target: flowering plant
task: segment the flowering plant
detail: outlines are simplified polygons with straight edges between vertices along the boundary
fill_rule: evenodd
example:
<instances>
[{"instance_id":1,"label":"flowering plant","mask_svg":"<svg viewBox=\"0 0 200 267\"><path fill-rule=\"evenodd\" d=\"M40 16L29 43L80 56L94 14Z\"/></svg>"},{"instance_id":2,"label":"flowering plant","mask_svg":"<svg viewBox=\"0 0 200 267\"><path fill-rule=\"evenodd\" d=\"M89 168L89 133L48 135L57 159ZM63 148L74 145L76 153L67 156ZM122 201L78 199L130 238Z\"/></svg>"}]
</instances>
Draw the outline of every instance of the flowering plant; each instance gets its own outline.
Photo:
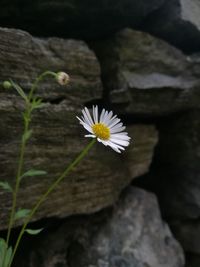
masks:
<instances>
[{"instance_id":1,"label":"flowering plant","mask_svg":"<svg viewBox=\"0 0 200 267\"><path fill-rule=\"evenodd\" d=\"M24 170L24 162L26 145L32 134L32 130L30 126L33 111L44 106L42 99L36 96L36 90L40 81L44 79L47 76L53 76L60 85L67 85L69 82L69 78L68 74L61 72L55 73L50 71L46 71L36 78L28 94L27 95L20 86L12 81L5 81L2 86L6 89L14 88L22 98L25 104L25 108L23 114L23 120L24 128L21 141L17 172L15 181L15 185L13 188L7 181L0 181L0 187L12 194L12 203L6 239L0 238L0 267L11 267L15 255L21 240L25 232L32 235L40 233L43 229L29 229L28 225L35 213L48 196L54 189L85 156L97 140L106 146L110 146L114 150L119 153L127 146L129 145L130 138L127 132L123 131L125 128L120 120L116 115L114 117L112 111L109 112L103 109L99 117L98 112L98 106L93 107L92 116L86 107L82 110L82 114L81 118L77 117L81 125L90 133L85 137L91 137L92 139L90 143L84 148L71 164L67 166L60 176L56 178L46 191L35 204L31 210L22 208L17 210L16 211L18 194L21 183L24 177L38 176L47 174L44 170L35 170L37 169ZM17 219L24 219L23 225L20 231L14 246L10 246L10 240L12 229Z\"/></svg>"}]
</instances>

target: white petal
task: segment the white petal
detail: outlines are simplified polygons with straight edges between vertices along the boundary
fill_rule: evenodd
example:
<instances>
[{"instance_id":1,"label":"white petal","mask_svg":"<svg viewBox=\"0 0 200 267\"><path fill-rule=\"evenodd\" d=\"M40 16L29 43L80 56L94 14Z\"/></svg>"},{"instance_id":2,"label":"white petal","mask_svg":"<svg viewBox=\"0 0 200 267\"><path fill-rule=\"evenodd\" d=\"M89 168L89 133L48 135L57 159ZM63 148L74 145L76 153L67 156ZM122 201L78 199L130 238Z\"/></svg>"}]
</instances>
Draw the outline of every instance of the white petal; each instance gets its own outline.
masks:
<instances>
[{"instance_id":1,"label":"white petal","mask_svg":"<svg viewBox=\"0 0 200 267\"><path fill-rule=\"evenodd\" d=\"M99 122L101 123L102 122L102 118L103 118L105 113L105 109L103 109L101 113Z\"/></svg>"},{"instance_id":2,"label":"white petal","mask_svg":"<svg viewBox=\"0 0 200 267\"><path fill-rule=\"evenodd\" d=\"M83 116L82 120L87 124L90 126L92 126L92 124L84 110L82 110Z\"/></svg>"},{"instance_id":3,"label":"white petal","mask_svg":"<svg viewBox=\"0 0 200 267\"><path fill-rule=\"evenodd\" d=\"M126 127L125 126L121 126L121 124L120 124L118 125L117 125L114 127L110 129L110 133L119 133L125 130Z\"/></svg>"},{"instance_id":4,"label":"white petal","mask_svg":"<svg viewBox=\"0 0 200 267\"><path fill-rule=\"evenodd\" d=\"M110 121L113 115L113 112L111 110L108 115L108 118Z\"/></svg>"},{"instance_id":5,"label":"white petal","mask_svg":"<svg viewBox=\"0 0 200 267\"><path fill-rule=\"evenodd\" d=\"M119 133L116 133L117 135L125 135L128 136L128 133L127 132L119 132ZM115 133L114 133L115 134Z\"/></svg>"},{"instance_id":6,"label":"white petal","mask_svg":"<svg viewBox=\"0 0 200 267\"><path fill-rule=\"evenodd\" d=\"M83 120L82 120L78 117L77 117L80 122L81 125L83 125L83 127L91 133L93 133L91 126L86 122Z\"/></svg>"},{"instance_id":7,"label":"white petal","mask_svg":"<svg viewBox=\"0 0 200 267\"><path fill-rule=\"evenodd\" d=\"M122 153L121 152L117 147L110 146L112 149L118 153Z\"/></svg>"},{"instance_id":8,"label":"white petal","mask_svg":"<svg viewBox=\"0 0 200 267\"><path fill-rule=\"evenodd\" d=\"M108 145L114 150L119 153L121 153L120 149L123 150L124 150L124 148L111 142L109 142Z\"/></svg>"},{"instance_id":9,"label":"white petal","mask_svg":"<svg viewBox=\"0 0 200 267\"><path fill-rule=\"evenodd\" d=\"M104 125L106 120L106 119L108 115L108 111L105 111L103 118L102 116L102 121L101 121Z\"/></svg>"},{"instance_id":10,"label":"white petal","mask_svg":"<svg viewBox=\"0 0 200 267\"><path fill-rule=\"evenodd\" d=\"M112 147L114 147L118 149L125 150L125 148L119 145L112 142L110 142L109 146Z\"/></svg>"},{"instance_id":11,"label":"white petal","mask_svg":"<svg viewBox=\"0 0 200 267\"><path fill-rule=\"evenodd\" d=\"M111 141L110 140L110 145L115 146L120 149L123 150L124 150L126 149L122 146Z\"/></svg>"},{"instance_id":12,"label":"white petal","mask_svg":"<svg viewBox=\"0 0 200 267\"><path fill-rule=\"evenodd\" d=\"M109 121L107 124L108 128L109 126L110 125L111 125L113 121L117 118L117 115L114 115Z\"/></svg>"},{"instance_id":13,"label":"white petal","mask_svg":"<svg viewBox=\"0 0 200 267\"><path fill-rule=\"evenodd\" d=\"M121 152L115 144L113 145L108 141L101 141L105 146L109 146L110 147L115 151L118 153L122 153Z\"/></svg>"},{"instance_id":14,"label":"white petal","mask_svg":"<svg viewBox=\"0 0 200 267\"><path fill-rule=\"evenodd\" d=\"M115 125L117 125L121 120L117 118L115 119L114 120L112 123L108 125L110 129Z\"/></svg>"},{"instance_id":15,"label":"white petal","mask_svg":"<svg viewBox=\"0 0 200 267\"><path fill-rule=\"evenodd\" d=\"M98 123L98 107L96 106L97 107L93 106L93 114L94 122L97 123Z\"/></svg>"},{"instance_id":16,"label":"white petal","mask_svg":"<svg viewBox=\"0 0 200 267\"><path fill-rule=\"evenodd\" d=\"M123 123L121 122L116 125L110 127L110 129L114 129L120 127L124 126L123 125Z\"/></svg>"},{"instance_id":17,"label":"white petal","mask_svg":"<svg viewBox=\"0 0 200 267\"><path fill-rule=\"evenodd\" d=\"M93 115L94 123L96 123L96 117L94 109L95 109L95 106L92 106L92 111Z\"/></svg>"},{"instance_id":18,"label":"white petal","mask_svg":"<svg viewBox=\"0 0 200 267\"><path fill-rule=\"evenodd\" d=\"M88 134L90 135L85 135L85 137L89 137L96 138L96 136L92 134Z\"/></svg>"},{"instance_id":19,"label":"white petal","mask_svg":"<svg viewBox=\"0 0 200 267\"><path fill-rule=\"evenodd\" d=\"M121 140L130 140L131 138L130 137L126 135L121 133L116 133L118 134L111 134L111 138L113 138Z\"/></svg>"},{"instance_id":20,"label":"white petal","mask_svg":"<svg viewBox=\"0 0 200 267\"><path fill-rule=\"evenodd\" d=\"M118 153L122 153L121 152L117 147L110 145L111 148Z\"/></svg>"},{"instance_id":21,"label":"white petal","mask_svg":"<svg viewBox=\"0 0 200 267\"><path fill-rule=\"evenodd\" d=\"M119 153L121 153L120 150L120 149L123 150L125 149L123 147L112 142L108 140L109 141L102 141L102 142L105 146L109 146L114 150Z\"/></svg>"},{"instance_id":22,"label":"white petal","mask_svg":"<svg viewBox=\"0 0 200 267\"><path fill-rule=\"evenodd\" d=\"M87 124L85 123L81 123L85 129L89 131L89 132L93 134L92 128Z\"/></svg>"},{"instance_id":23,"label":"white petal","mask_svg":"<svg viewBox=\"0 0 200 267\"><path fill-rule=\"evenodd\" d=\"M108 114L108 111L106 115L104 118L104 124L107 125L108 125L110 121L112 116L113 116L113 112L111 110Z\"/></svg>"},{"instance_id":24,"label":"white petal","mask_svg":"<svg viewBox=\"0 0 200 267\"><path fill-rule=\"evenodd\" d=\"M115 144L123 146L128 146L129 145L129 141L125 140L121 140L114 138L110 138L110 141L114 143Z\"/></svg>"},{"instance_id":25,"label":"white petal","mask_svg":"<svg viewBox=\"0 0 200 267\"><path fill-rule=\"evenodd\" d=\"M81 124L86 122L84 122L84 121L77 116L76 117L80 122Z\"/></svg>"},{"instance_id":26,"label":"white petal","mask_svg":"<svg viewBox=\"0 0 200 267\"><path fill-rule=\"evenodd\" d=\"M85 119L86 119L90 126L94 124L94 123L91 117L89 110L85 107L84 111L83 109L82 112L83 114Z\"/></svg>"},{"instance_id":27,"label":"white petal","mask_svg":"<svg viewBox=\"0 0 200 267\"><path fill-rule=\"evenodd\" d=\"M104 141L102 139L98 138L96 139L101 143L102 143L107 146L107 144L104 144Z\"/></svg>"},{"instance_id":28,"label":"white petal","mask_svg":"<svg viewBox=\"0 0 200 267\"><path fill-rule=\"evenodd\" d=\"M97 122L98 124L98 106L96 104L96 110L95 108Z\"/></svg>"}]
</instances>

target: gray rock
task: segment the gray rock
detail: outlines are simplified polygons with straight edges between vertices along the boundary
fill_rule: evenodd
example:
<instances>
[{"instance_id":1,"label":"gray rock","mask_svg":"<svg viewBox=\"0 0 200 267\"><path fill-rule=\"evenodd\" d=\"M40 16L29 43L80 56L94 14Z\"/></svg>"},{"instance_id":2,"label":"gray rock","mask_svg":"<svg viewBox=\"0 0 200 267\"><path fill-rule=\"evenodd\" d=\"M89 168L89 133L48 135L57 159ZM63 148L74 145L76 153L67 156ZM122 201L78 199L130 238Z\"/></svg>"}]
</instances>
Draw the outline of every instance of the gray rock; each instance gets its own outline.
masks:
<instances>
[{"instance_id":1,"label":"gray rock","mask_svg":"<svg viewBox=\"0 0 200 267\"><path fill-rule=\"evenodd\" d=\"M152 175L154 182L154 187L157 191L163 212L172 220L185 220L198 219L200 215L200 142L199 138L200 134L200 122L199 118L200 114L199 110L186 112L161 121L159 127L159 144L156 149L154 161L152 168Z\"/></svg>"},{"instance_id":2,"label":"gray rock","mask_svg":"<svg viewBox=\"0 0 200 267\"><path fill-rule=\"evenodd\" d=\"M164 2L164 0L143 0L100 0L96 1L90 0L82 1L84 0L43 0L34 2L30 0L25 1L20 0L15 3L4 2L1 6L0 15L0 25L6 27L13 27L22 29L30 32L35 35L46 36L54 36L69 37L85 39L94 39L104 37L124 27L131 26L138 26L148 14L161 6Z\"/></svg>"},{"instance_id":3,"label":"gray rock","mask_svg":"<svg viewBox=\"0 0 200 267\"><path fill-rule=\"evenodd\" d=\"M146 176L146 179L151 180L151 187L157 192L163 214L167 217L174 234L189 255L189 263L185 266L192 267L199 266L200 252L200 243L199 239L200 233L200 221L199 223L200 212L200 142L199 138L200 134L200 122L199 118L200 114L200 110L196 110L188 112L182 113L161 121L159 125L159 143L155 152L155 156L151 170L151 178Z\"/></svg>"},{"instance_id":4,"label":"gray rock","mask_svg":"<svg viewBox=\"0 0 200 267\"><path fill-rule=\"evenodd\" d=\"M30 89L30 84L38 74L48 69L54 71L67 71L72 79L69 86L61 87L51 78L46 78L39 88L38 96L43 98L45 106L34 113L32 124L33 134L26 151L24 170L35 168L46 170L48 175L41 177L36 177L28 179L24 179L18 199L18 208L32 208L39 196L46 191L49 185L81 151L89 141L84 136L85 132L79 124L76 115L80 114L81 108L87 103L101 98L102 90L99 64L94 54L84 42L54 38L44 39L34 38L25 32L0 28L0 81L11 78L22 86L26 92ZM135 177L147 172L152 159L153 150L158 138L156 128L152 125L131 125L128 131L134 142L122 156L98 143L91 152L74 172L64 180L44 204L32 220L36 220L47 217L64 217L71 214L90 213L113 204L121 191ZM14 90L6 90L0 87L0 164L1 180L5 180L13 184L16 173L19 145L22 132L22 121L21 114L23 110L23 104L21 99ZM11 205L11 195L0 188L0 212L1 216L0 229L6 228L9 210Z\"/></svg>"},{"instance_id":5,"label":"gray rock","mask_svg":"<svg viewBox=\"0 0 200 267\"><path fill-rule=\"evenodd\" d=\"M145 22L142 28L147 31L165 40L189 53L197 51L200 51L200 16L199 18L200 10L200 2L197 0L172 0L164 2L166 3L158 10L152 13L149 17Z\"/></svg>"},{"instance_id":6,"label":"gray rock","mask_svg":"<svg viewBox=\"0 0 200 267\"><path fill-rule=\"evenodd\" d=\"M140 189L131 187L123 193L123 195L112 211L105 211L81 220L80 218L73 218L52 233L47 236L42 235L40 246L32 250L30 259L32 259L32 267L50 267L61 266L65 267L69 266L78 267L184 267L184 261L183 251L178 243L173 237L166 223L162 221L155 196ZM20 262L20 266L25 266Z\"/></svg>"},{"instance_id":7,"label":"gray rock","mask_svg":"<svg viewBox=\"0 0 200 267\"><path fill-rule=\"evenodd\" d=\"M118 266L121 267L159 267L184 266L184 262L182 250L178 243L174 240L168 227L161 219L156 199L153 195L145 192L145 191L133 188L130 188L128 192L126 192L125 198L121 200L115 208L111 218L108 222L94 238L91 248L87 251L89 262L88 267L91 264L97 267L105 266L114 267Z\"/></svg>"},{"instance_id":8,"label":"gray rock","mask_svg":"<svg viewBox=\"0 0 200 267\"><path fill-rule=\"evenodd\" d=\"M28 33L20 30L0 28L0 47L1 51L0 58L0 77L1 81L7 80L11 78L22 86L26 92L30 89L30 84L38 75L47 70L58 72L59 71L66 71L70 76L70 82L69 86L61 86L56 83L52 77L46 78L39 88L38 94L44 98L47 103L51 103L51 101L56 105L65 100L69 106L72 105L79 107L84 103L90 102L94 99L101 98L102 92L102 86L100 78L100 66L94 53L90 50L85 42L76 40L68 40L56 38L51 38L43 39L35 38ZM10 92L3 90L1 85L1 101L7 101L4 106L10 103L9 100L17 100L13 92ZM74 97L69 97L73 91Z\"/></svg>"},{"instance_id":9,"label":"gray rock","mask_svg":"<svg viewBox=\"0 0 200 267\"><path fill-rule=\"evenodd\" d=\"M130 114L146 116L157 116L164 115L182 110L196 107L200 107L200 93L199 89L200 81L199 75L200 69L200 65L198 57L194 58L184 56L181 52L165 42L146 33L127 29L118 33L114 38L93 44L93 46L100 61L104 86L110 93L110 101L115 107L117 111Z\"/></svg>"}]
</instances>

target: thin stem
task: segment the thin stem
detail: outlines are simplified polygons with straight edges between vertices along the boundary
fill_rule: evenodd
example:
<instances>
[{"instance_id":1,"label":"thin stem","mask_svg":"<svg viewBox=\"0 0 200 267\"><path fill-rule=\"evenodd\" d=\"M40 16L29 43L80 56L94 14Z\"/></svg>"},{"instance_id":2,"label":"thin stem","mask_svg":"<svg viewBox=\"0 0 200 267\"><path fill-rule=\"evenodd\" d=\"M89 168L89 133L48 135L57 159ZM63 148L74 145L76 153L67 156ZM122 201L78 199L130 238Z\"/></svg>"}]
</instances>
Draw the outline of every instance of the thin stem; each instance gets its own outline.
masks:
<instances>
[{"instance_id":1,"label":"thin stem","mask_svg":"<svg viewBox=\"0 0 200 267\"><path fill-rule=\"evenodd\" d=\"M42 80L43 80L44 77L49 75L55 77L56 79L57 74L54 72L50 71L46 71L44 72L39 76L38 76L32 86L28 97L29 97L29 100L31 100L34 92L37 87L39 82Z\"/></svg>"},{"instance_id":2,"label":"thin stem","mask_svg":"<svg viewBox=\"0 0 200 267\"><path fill-rule=\"evenodd\" d=\"M20 184L20 179L21 177L24 160L24 155L25 151L26 141L23 137L27 132L29 127L29 120L25 120L24 123L24 130L23 134L22 139L20 150L19 161L17 172L15 187L12 196L13 194L13 198L11 210L9 221L7 234L6 241L6 246L3 257L3 266L4 264L6 255L6 251L9 245L9 241L11 233L11 230L14 223L14 219L15 215L17 198L18 193ZM29 112L26 113L29 114Z\"/></svg>"},{"instance_id":3,"label":"thin stem","mask_svg":"<svg viewBox=\"0 0 200 267\"><path fill-rule=\"evenodd\" d=\"M17 197L20 185L20 180L22 173L24 161L24 157L27 139L23 137L25 137L29 129L29 125L31 120L31 115L32 109L31 102L34 92L38 85L38 84L45 76L50 75L54 77L56 77L57 74L53 72L49 71L46 71L39 76L38 76L32 86L30 91L28 95L28 100L26 103L26 107L25 112L26 118L24 115L24 130L20 147L20 152L18 164L15 186L13 193L13 198L10 216L8 226L7 236L6 239L6 247L8 247L12 228L13 227L15 214L16 211ZM3 260L3 266L5 261L6 251L4 251Z\"/></svg>"},{"instance_id":4,"label":"thin stem","mask_svg":"<svg viewBox=\"0 0 200 267\"><path fill-rule=\"evenodd\" d=\"M92 140L82 151L77 157L64 171L48 189L40 198L35 205L31 211L29 216L27 218L23 225L23 226L20 232L14 248L12 258L9 267L11 266L12 262L18 247L22 237L25 231L28 224L40 206L45 200L48 196L55 188L69 173L84 157L87 154L94 144L96 140L97 139L92 139Z\"/></svg>"},{"instance_id":5,"label":"thin stem","mask_svg":"<svg viewBox=\"0 0 200 267\"><path fill-rule=\"evenodd\" d=\"M13 192L13 200L10 217L8 229L6 242L8 246L11 230L13 224L15 212L16 206L17 195L18 193L20 183L20 179L22 171L23 165L26 141L22 136L22 141L20 151L19 161L17 173L16 180L15 188ZM29 123L27 120L25 123L24 130L24 135L28 131Z\"/></svg>"},{"instance_id":6,"label":"thin stem","mask_svg":"<svg viewBox=\"0 0 200 267\"><path fill-rule=\"evenodd\" d=\"M19 161L16 179L15 188L13 192L13 200L10 217L9 221L6 243L8 247L11 231L14 221L14 217L16 208L17 197L19 189L20 183L20 179L22 172L23 164L24 160L24 156L26 144L26 139L22 137L22 141L20 151ZM30 92L28 96L28 103L26 103L26 109L25 111L26 115L26 119L24 119L24 131L23 136L25 136L29 129L29 126L31 118L31 110L32 112L31 103L31 99L33 96L34 92L38 85L38 84L45 76L50 75L56 77L56 73L50 71L46 71L39 76L38 76L32 86Z\"/></svg>"}]
</instances>

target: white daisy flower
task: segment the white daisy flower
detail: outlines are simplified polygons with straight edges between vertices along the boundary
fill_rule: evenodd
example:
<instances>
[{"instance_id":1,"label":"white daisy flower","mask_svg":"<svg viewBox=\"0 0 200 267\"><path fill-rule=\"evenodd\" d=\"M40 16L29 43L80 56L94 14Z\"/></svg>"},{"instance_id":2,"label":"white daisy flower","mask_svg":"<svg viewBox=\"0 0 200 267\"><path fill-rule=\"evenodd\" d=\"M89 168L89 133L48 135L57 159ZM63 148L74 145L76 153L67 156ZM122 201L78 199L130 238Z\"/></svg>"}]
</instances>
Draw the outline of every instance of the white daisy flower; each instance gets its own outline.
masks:
<instances>
[{"instance_id":1,"label":"white daisy flower","mask_svg":"<svg viewBox=\"0 0 200 267\"><path fill-rule=\"evenodd\" d=\"M109 112L104 109L102 111L99 117L98 114L98 106L93 106L93 113L91 117L89 110L85 107L82 111L83 116L80 117L82 118L76 117L79 119L80 123L90 134L84 136L87 137L97 138L98 141L102 143L106 146L109 146L114 150L119 153L121 153L121 150L125 150L124 146L125 147L129 145L130 137L129 137L127 132L122 131L126 128L125 127L121 121L116 115L114 117L112 111Z\"/></svg>"}]
</instances>

